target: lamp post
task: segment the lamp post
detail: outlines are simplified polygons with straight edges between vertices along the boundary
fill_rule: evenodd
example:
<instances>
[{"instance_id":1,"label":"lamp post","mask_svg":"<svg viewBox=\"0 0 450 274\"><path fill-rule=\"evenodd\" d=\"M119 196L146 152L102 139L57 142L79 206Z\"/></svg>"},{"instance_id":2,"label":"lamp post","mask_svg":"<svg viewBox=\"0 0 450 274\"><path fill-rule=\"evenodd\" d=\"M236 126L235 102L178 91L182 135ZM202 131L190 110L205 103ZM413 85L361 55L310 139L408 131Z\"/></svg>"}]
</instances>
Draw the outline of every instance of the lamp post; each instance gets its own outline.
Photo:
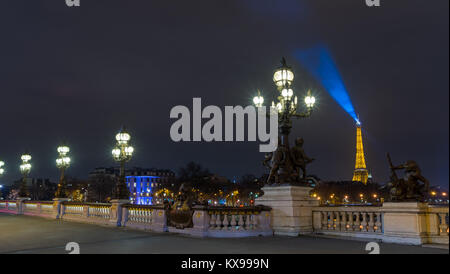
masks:
<instances>
[{"instance_id":1,"label":"lamp post","mask_svg":"<svg viewBox=\"0 0 450 274\"><path fill-rule=\"evenodd\" d=\"M67 195L66 190L67 192L65 177L65 171L70 165L71 158L67 155L70 151L70 147L63 145L57 148L57 151L59 155L57 159L56 160L56 165L59 170L60 168L60 178L55 196L57 198L67 198Z\"/></svg>"},{"instance_id":2,"label":"lamp post","mask_svg":"<svg viewBox=\"0 0 450 274\"><path fill-rule=\"evenodd\" d=\"M5 163L2 161L0 161L0 178L2 177L5 171L3 167L4 167ZM3 187L0 183L0 201L2 198L2 187Z\"/></svg>"},{"instance_id":3,"label":"lamp post","mask_svg":"<svg viewBox=\"0 0 450 274\"><path fill-rule=\"evenodd\" d=\"M23 176L18 195L20 196L18 197L26 197L28 196L27 185L27 178L31 170L32 165L31 165L30 161L32 158L30 154L26 153L21 156L22 163L20 166L20 170Z\"/></svg>"},{"instance_id":4,"label":"lamp post","mask_svg":"<svg viewBox=\"0 0 450 274\"><path fill-rule=\"evenodd\" d=\"M282 58L280 67L275 70L273 80L279 93L276 104L273 100L272 103L272 108L274 108L278 111L279 129L279 134L281 135L277 149L272 156L272 161L277 165L277 169L278 176L276 176L279 183L299 183L299 176L295 176L296 172L294 165L294 160L291 154L288 140L292 125L292 118L306 118L310 116L316 101L314 97L309 90L304 98L304 102L306 106L306 111L302 112L298 112L299 106L298 97L294 96L294 92L292 88L292 83L294 79L294 74L291 68L286 63L285 58ZM256 107L263 107L264 99L258 90L258 95L254 97L253 102Z\"/></svg>"},{"instance_id":5,"label":"lamp post","mask_svg":"<svg viewBox=\"0 0 450 274\"><path fill-rule=\"evenodd\" d=\"M112 151L112 154L115 161L120 163L120 175L115 188L114 195L114 199L129 199L129 192L125 180L125 163L131 160L134 148L128 144L131 138L130 134L123 127L120 132L116 136L116 140L117 142L115 147Z\"/></svg>"},{"instance_id":6,"label":"lamp post","mask_svg":"<svg viewBox=\"0 0 450 274\"><path fill-rule=\"evenodd\" d=\"M5 171L3 167L5 166L5 163L2 161L0 161L0 176L2 176L3 175Z\"/></svg>"}]
</instances>

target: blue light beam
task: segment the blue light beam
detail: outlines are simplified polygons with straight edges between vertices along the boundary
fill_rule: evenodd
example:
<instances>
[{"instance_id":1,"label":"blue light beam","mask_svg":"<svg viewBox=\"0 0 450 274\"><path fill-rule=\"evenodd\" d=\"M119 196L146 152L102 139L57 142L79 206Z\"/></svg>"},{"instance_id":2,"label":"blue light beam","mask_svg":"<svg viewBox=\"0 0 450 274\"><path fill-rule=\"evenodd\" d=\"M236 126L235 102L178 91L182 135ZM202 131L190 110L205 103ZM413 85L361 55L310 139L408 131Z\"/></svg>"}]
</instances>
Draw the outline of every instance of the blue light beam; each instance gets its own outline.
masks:
<instances>
[{"instance_id":1,"label":"blue light beam","mask_svg":"<svg viewBox=\"0 0 450 274\"><path fill-rule=\"evenodd\" d=\"M312 75L315 79L321 83L321 84L331 96L355 121L358 125L360 123L350 98L339 73L336 65L328 51L325 47L321 46L305 50L298 50L293 54Z\"/></svg>"}]
</instances>

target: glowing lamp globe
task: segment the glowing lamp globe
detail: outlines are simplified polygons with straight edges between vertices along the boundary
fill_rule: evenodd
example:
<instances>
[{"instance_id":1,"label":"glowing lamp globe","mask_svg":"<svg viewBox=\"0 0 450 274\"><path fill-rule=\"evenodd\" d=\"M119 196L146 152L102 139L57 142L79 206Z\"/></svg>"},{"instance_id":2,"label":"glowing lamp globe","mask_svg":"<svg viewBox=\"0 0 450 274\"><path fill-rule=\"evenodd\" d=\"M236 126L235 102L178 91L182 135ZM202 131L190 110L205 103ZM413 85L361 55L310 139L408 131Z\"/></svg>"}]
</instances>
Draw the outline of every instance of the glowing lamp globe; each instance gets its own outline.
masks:
<instances>
[{"instance_id":1,"label":"glowing lamp globe","mask_svg":"<svg viewBox=\"0 0 450 274\"><path fill-rule=\"evenodd\" d=\"M280 89L286 86L290 86L294 78L294 74L289 66L288 67L284 58L282 58L281 64L282 64L275 72L273 78L273 80L276 86Z\"/></svg>"},{"instance_id":2,"label":"glowing lamp globe","mask_svg":"<svg viewBox=\"0 0 450 274\"><path fill-rule=\"evenodd\" d=\"M311 93L309 90L308 93L306 97L305 98L305 103L308 108L312 108L314 106L315 102L315 97L311 95Z\"/></svg>"},{"instance_id":3,"label":"glowing lamp globe","mask_svg":"<svg viewBox=\"0 0 450 274\"><path fill-rule=\"evenodd\" d=\"M262 107L264 100L265 99L261 96L255 96L253 99L253 103L254 103L256 107Z\"/></svg>"},{"instance_id":4,"label":"glowing lamp globe","mask_svg":"<svg viewBox=\"0 0 450 274\"><path fill-rule=\"evenodd\" d=\"M134 148L131 146L129 146L125 148L125 154L128 156L132 156L133 152L134 152Z\"/></svg>"},{"instance_id":5,"label":"glowing lamp globe","mask_svg":"<svg viewBox=\"0 0 450 274\"><path fill-rule=\"evenodd\" d=\"M64 161L60 158L58 158L57 160L56 158L56 163L58 167L61 166L62 166L63 162Z\"/></svg>"},{"instance_id":6,"label":"glowing lamp globe","mask_svg":"<svg viewBox=\"0 0 450 274\"><path fill-rule=\"evenodd\" d=\"M71 161L70 157L63 157L56 159L56 164L58 168L63 168L64 166L64 168L69 166Z\"/></svg>"},{"instance_id":7,"label":"glowing lamp globe","mask_svg":"<svg viewBox=\"0 0 450 274\"><path fill-rule=\"evenodd\" d=\"M128 142L131 138L131 136L125 131L123 130L116 135L116 140L117 140L119 144L124 144L128 143Z\"/></svg>"},{"instance_id":8,"label":"glowing lamp globe","mask_svg":"<svg viewBox=\"0 0 450 274\"><path fill-rule=\"evenodd\" d=\"M65 146L61 146L57 148L57 152L61 154L62 155L66 155L69 151L70 153L70 151L69 147Z\"/></svg>"},{"instance_id":9,"label":"glowing lamp globe","mask_svg":"<svg viewBox=\"0 0 450 274\"><path fill-rule=\"evenodd\" d=\"M112 150L112 154L114 159L118 159L120 158L121 150L119 148L115 148Z\"/></svg>"},{"instance_id":10,"label":"glowing lamp globe","mask_svg":"<svg viewBox=\"0 0 450 274\"><path fill-rule=\"evenodd\" d=\"M20 168L21 172L25 172L25 173L30 171L31 169L31 164L27 163L23 163L25 164L20 165Z\"/></svg>"},{"instance_id":11,"label":"glowing lamp globe","mask_svg":"<svg viewBox=\"0 0 450 274\"><path fill-rule=\"evenodd\" d=\"M286 88L281 91L281 95L286 99L290 99L293 95L293 90L289 88L290 89L286 89Z\"/></svg>"},{"instance_id":12,"label":"glowing lamp globe","mask_svg":"<svg viewBox=\"0 0 450 274\"><path fill-rule=\"evenodd\" d=\"M30 161L32 157L30 156L32 155L26 154L25 154L21 156L21 160L26 163L26 162Z\"/></svg>"}]
</instances>

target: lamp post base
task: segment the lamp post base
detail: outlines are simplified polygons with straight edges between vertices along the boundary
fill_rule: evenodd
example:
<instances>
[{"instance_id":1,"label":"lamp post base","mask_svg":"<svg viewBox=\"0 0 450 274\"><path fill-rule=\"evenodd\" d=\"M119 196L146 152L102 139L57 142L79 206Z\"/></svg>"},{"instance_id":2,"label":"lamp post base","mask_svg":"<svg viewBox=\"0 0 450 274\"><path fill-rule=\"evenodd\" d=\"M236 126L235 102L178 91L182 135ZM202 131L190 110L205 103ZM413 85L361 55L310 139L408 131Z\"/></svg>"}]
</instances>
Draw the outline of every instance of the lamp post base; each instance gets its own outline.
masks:
<instances>
[{"instance_id":1,"label":"lamp post base","mask_svg":"<svg viewBox=\"0 0 450 274\"><path fill-rule=\"evenodd\" d=\"M109 202L113 205L111 205L110 218L110 222L115 226L121 226L122 220L122 206L129 203L130 201L127 199L114 199Z\"/></svg>"},{"instance_id":2,"label":"lamp post base","mask_svg":"<svg viewBox=\"0 0 450 274\"><path fill-rule=\"evenodd\" d=\"M264 195L256 199L255 205L262 205L272 207L271 216L271 225L275 235L296 236L303 234L307 234L313 232L312 215L312 208L319 206L319 201L318 201L310 196L311 187L288 185L277 185L271 186L269 185L262 188Z\"/></svg>"},{"instance_id":3,"label":"lamp post base","mask_svg":"<svg viewBox=\"0 0 450 274\"><path fill-rule=\"evenodd\" d=\"M54 198L53 201L54 201L53 206L53 217L56 219L60 219L63 213L62 210L62 203L68 201L72 200L68 198Z\"/></svg>"}]
</instances>

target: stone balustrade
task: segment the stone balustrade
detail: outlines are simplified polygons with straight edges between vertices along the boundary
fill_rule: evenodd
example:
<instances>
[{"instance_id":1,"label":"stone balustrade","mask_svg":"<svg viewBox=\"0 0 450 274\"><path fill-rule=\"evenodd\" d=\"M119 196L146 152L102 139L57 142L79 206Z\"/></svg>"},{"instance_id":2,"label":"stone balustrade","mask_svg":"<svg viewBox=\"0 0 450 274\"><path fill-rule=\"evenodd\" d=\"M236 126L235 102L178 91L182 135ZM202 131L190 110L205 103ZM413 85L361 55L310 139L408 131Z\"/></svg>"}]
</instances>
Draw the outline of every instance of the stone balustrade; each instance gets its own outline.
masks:
<instances>
[{"instance_id":1,"label":"stone balustrade","mask_svg":"<svg viewBox=\"0 0 450 274\"><path fill-rule=\"evenodd\" d=\"M122 220L121 224L122 226L136 229L156 231L162 232L167 231L166 226L165 211L163 206L157 205L134 205L128 204L123 206L122 211Z\"/></svg>"},{"instance_id":2,"label":"stone balustrade","mask_svg":"<svg viewBox=\"0 0 450 274\"><path fill-rule=\"evenodd\" d=\"M410 244L420 245L421 244L449 244L449 234L448 223L449 207L444 207L430 206L426 204L412 202L410 203L385 203L382 207L365 206L341 206L317 207L313 209L313 229L315 234L318 234L358 238L363 238L378 239L384 242Z\"/></svg>"},{"instance_id":3,"label":"stone balustrade","mask_svg":"<svg viewBox=\"0 0 450 274\"><path fill-rule=\"evenodd\" d=\"M22 198L14 201L0 200L0 212L12 214L23 214L72 221L105 225L120 226L129 228L159 232L173 232L202 237L218 237L223 238L265 236L272 236L277 228L281 233L292 232L284 227L291 224L295 224L300 232L307 234L324 235L331 235L341 237L376 239L385 242L420 245L425 244L449 244L449 208L429 205L424 203L413 202L393 203L385 203L381 206L319 206L306 198L294 207L294 214L290 215L286 201L278 204L267 198L266 199L277 207L276 212L269 207L262 205L238 208L234 207L223 207L195 206L179 215L175 209L174 213L161 205L129 205L126 200L117 200L110 203L83 203L67 201L67 199L56 199L52 201L32 201ZM176 223L176 217L184 219L182 227ZM302 190L291 195L301 196ZM192 222L185 223L186 218L191 218ZM274 213L278 214L277 218L273 218Z\"/></svg>"},{"instance_id":4,"label":"stone balustrade","mask_svg":"<svg viewBox=\"0 0 450 274\"><path fill-rule=\"evenodd\" d=\"M17 201L0 200L0 212L11 213L16 212L17 210Z\"/></svg>"},{"instance_id":5,"label":"stone balustrade","mask_svg":"<svg viewBox=\"0 0 450 274\"><path fill-rule=\"evenodd\" d=\"M270 208L258 206L256 207L245 207L241 208L227 207L213 207L207 208L207 212L209 221L208 226L208 236L215 237L238 237L261 236L270 236L274 234L270 226Z\"/></svg>"},{"instance_id":6,"label":"stone balustrade","mask_svg":"<svg viewBox=\"0 0 450 274\"><path fill-rule=\"evenodd\" d=\"M81 203L75 202L65 201L61 203L61 214L59 218L64 220L70 220L89 223L100 224L109 224L111 216L111 204L107 203Z\"/></svg>"},{"instance_id":7,"label":"stone balustrade","mask_svg":"<svg viewBox=\"0 0 450 274\"><path fill-rule=\"evenodd\" d=\"M53 202L45 201L24 201L23 204L23 214L29 215L33 215L45 217L52 217L53 213Z\"/></svg>"},{"instance_id":8,"label":"stone balustrade","mask_svg":"<svg viewBox=\"0 0 450 274\"><path fill-rule=\"evenodd\" d=\"M91 218L110 219L111 213L111 204L89 204L87 205L88 209L88 217Z\"/></svg>"},{"instance_id":9,"label":"stone balustrade","mask_svg":"<svg viewBox=\"0 0 450 274\"><path fill-rule=\"evenodd\" d=\"M318 207L313 209L313 228L315 233L319 233L331 235L341 236L358 237L379 238L378 235L381 235L383 230L383 222L382 213L379 207L349 206L333 207Z\"/></svg>"},{"instance_id":10,"label":"stone balustrade","mask_svg":"<svg viewBox=\"0 0 450 274\"><path fill-rule=\"evenodd\" d=\"M195 206L192 211L192 227L181 229L172 226L168 226L168 231L173 232L191 235L191 236L204 237L232 238L245 237L268 236L272 236L273 232L270 225L271 216L269 207L261 206L245 207L241 208L231 207L221 207Z\"/></svg>"},{"instance_id":11,"label":"stone balustrade","mask_svg":"<svg viewBox=\"0 0 450 274\"><path fill-rule=\"evenodd\" d=\"M431 236L431 242L435 243L444 244L449 244L449 208L445 207L429 206L429 217L431 225L430 224Z\"/></svg>"}]
</instances>

